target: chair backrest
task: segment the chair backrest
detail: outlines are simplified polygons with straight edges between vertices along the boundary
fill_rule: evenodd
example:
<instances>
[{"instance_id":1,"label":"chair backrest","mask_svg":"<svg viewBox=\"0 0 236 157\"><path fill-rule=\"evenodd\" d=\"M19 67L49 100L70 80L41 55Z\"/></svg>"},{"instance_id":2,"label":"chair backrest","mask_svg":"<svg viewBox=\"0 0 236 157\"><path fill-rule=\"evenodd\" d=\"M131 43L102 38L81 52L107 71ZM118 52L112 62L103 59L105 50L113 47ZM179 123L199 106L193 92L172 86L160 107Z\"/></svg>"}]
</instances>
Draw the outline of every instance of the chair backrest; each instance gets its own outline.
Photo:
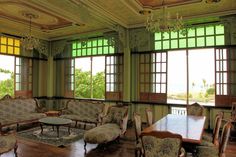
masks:
<instances>
[{"instance_id":1,"label":"chair backrest","mask_svg":"<svg viewBox=\"0 0 236 157\"><path fill-rule=\"evenodd\" d=\"M199 116L203 116L203 113L204 109L202 105L201 107L201 105L197 103L193 103L193 104L187 106L187 115Z\"/></svg>"},{"instance_id":2,"label":"chair backrest","mask_svg":"<svg viewBox=\"0 0 236 157\"><path fill-rule=\"evenodd\" d=\"M138 143L141 133L142 129L141 124L142 124L141 120L141 116L138 114L134 112L133 115L135 128L136 142Z\"/></svg>"},{"instance_id":3,"label":"chair backrest","mask_svg":"<svg viewBox=\"0 0 236 157\"><path fill-rule=\"evenodd\" d=\"M111 106L110 108L109 106L108 112L105 119L104 118L105 122L102 123L116 123L120 125L120 124L122 121L122 119L128 115L128 107L124 106Z\"/></svg>"},{"instance_id":4,"label":"chair backrest","mask_svg":"<svg viewBox=\"0 0 236 157\"><path fill-rule=\"evenodd\" d=\"M178 134L174 134L170 132L164 131L152 131L150 132L141 134L142 144L144 153L144 157L155 156L163 156L178 157L181 152L182 140L182 136Z\"/></svg>"},{"instance_id":5,"label":"chair backrest","mask_svg":"<svg viewBox=\"0 0 236 157\"><path fill-rule=\"evenodd\" d=\"M219 157L225 157L225 153L228 141L230 135L230 131L232 126L231 121L228 121L224 126L222 132L220 143L219 152Z\"/></svg>"},{"instance_id":6,"label":"chair backrest","mask_svg":"<svg viewBox=\"0 0 236 157\"><path fill-rule=\"evenodd\" d=\"M216 116L215 119L215 123L213 133L213 141L212 141L214 145L217 145L218 147L219 143L219 133L220 129L223 116L223 112L219 112Z\"/></svg>"},{"instance_id":7,"label":"chair backrest","mask_svg":"<svg viewBox=\"0 0 236 157\"><path fill-rule=\"evenodd\" d=\"M7 94L0 99L1 100L14 99L8 94Z\"/></svg>"},{"instance_id":8,"label":"chair backrest","mask_svg":"<svg viewBox=\"0 0 236 157\"><path fill-rule=\"evenodd\" d=\"M153 123L153 114L151 109L149 108L148 108L144 111L146 111L147 122L150 127Z\"/></svg>"}]
</instances>

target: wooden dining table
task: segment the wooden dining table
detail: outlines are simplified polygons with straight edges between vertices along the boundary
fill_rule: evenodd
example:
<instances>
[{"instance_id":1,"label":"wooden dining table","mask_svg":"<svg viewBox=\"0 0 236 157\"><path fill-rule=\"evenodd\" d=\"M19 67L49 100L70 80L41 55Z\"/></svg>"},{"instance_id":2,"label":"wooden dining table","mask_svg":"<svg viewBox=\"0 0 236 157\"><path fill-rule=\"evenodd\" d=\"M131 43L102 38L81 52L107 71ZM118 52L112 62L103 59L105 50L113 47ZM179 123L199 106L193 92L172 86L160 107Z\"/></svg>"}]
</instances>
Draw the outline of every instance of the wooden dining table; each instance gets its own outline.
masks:
<instances>
[{"instance_id":1,"label":"wooden dining table","mask_svg":"<svg viewBox=\"0 0 236 157\"><path fill-rule=\"evenodd\" d=\"M184 143L199 144L201 143L202 135L204 130L204 126L206 117L204 116L198 116L182 115L178 115L168 114L168 115L164 117L160 120L156 122L152 125L146 128L141 132L143 133L147 133L153 131L168 131L176 134L180 134Z\"/></svg>"}]
</instances>

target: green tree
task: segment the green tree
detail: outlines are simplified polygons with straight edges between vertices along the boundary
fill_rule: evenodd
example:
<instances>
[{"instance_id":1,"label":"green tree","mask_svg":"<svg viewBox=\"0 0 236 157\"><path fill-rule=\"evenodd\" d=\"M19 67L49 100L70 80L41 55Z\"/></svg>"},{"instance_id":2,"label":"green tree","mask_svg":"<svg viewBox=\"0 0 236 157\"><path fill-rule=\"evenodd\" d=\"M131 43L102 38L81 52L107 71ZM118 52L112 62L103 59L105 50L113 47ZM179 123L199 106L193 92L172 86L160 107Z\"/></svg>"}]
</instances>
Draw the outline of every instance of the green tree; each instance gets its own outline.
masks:
<instances>
[{"instance_id":1,"label":"green tree","mask_svg":"<svg viewBox=\"0 0 236 157\"><path fill-rule=\"evenodd\" d=\"M94 76L93 77L93 98L104 99L105 97L105 76L104 72L100 72L98 73Z\"/></svg>"},{"instance_id":2,"label":"green tree","mask_svg":"<svg viewBox=\"0 0 236 157\"><path fill-rule=\"evenodd\" d=\"M7 94L11 95L12 97L14 94L14 76L13 72L8 71L10 70L5 70L0 68L0 73L2 73L11 74L11 75L10 79L8 79L0 81L0 98L6 95Z\"/></svg>"}]
</instances>

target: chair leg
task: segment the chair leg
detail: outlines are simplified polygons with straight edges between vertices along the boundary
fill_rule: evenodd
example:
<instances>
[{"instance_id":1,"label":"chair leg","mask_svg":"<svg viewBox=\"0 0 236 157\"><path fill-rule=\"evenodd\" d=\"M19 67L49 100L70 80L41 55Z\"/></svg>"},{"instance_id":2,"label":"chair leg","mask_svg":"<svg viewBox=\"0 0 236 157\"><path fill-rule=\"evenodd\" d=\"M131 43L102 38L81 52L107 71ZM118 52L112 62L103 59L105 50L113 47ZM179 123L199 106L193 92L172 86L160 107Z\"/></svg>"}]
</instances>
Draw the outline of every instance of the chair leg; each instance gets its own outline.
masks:
<instances>
[{"instance_id":1,"label":"chair leg","mask_svg":"<svg viewBox=\"0 0 236 157\"><path fill-rule=\"evenodd\" d=\"M85 155L87 153L87 149L86 148L87 143L88 142L84 141L84 145Z\"/></svg>"},{"instance_id":2,"label":"chair leg","mask_svg":"<svg viewBox=\"0 0 236 157\"><path fill-rule=\"evenodd\" d=\"M14 151L15 157L19 156L17 154L18 144L16 143L14 149Z\"/></svg>"}]
</instances>

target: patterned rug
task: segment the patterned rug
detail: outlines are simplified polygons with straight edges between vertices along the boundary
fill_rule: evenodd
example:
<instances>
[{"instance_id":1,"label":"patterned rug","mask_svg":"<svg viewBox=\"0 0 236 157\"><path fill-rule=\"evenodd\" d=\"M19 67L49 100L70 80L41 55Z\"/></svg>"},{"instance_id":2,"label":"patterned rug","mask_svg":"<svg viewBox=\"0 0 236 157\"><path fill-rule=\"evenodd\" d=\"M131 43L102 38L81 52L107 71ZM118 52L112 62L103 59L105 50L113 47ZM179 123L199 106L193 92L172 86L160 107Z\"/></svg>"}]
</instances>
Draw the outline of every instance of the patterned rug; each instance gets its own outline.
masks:
<instances>
[{"instance_id":1,"label":"patterned rug","mask_svg":"<svg viewBox=\"0 0 236 157\"><path fill-rule=\"evenodd\" d=\"M84 130L79 129L75 128L71 128L70 131L70 135L68 132L68 127L63 127L62 125L59 129L59 137L58 139L57 134L56 127L53 131L52 127L48 126L44 126L43 133L42 135L41 132L41 128L39 127L34 128L27 130L22 131L17 133L17 137L35 141L59 147L63 147L68 145L83 138L84 132Z\"/></svg>"}]
</instances>

